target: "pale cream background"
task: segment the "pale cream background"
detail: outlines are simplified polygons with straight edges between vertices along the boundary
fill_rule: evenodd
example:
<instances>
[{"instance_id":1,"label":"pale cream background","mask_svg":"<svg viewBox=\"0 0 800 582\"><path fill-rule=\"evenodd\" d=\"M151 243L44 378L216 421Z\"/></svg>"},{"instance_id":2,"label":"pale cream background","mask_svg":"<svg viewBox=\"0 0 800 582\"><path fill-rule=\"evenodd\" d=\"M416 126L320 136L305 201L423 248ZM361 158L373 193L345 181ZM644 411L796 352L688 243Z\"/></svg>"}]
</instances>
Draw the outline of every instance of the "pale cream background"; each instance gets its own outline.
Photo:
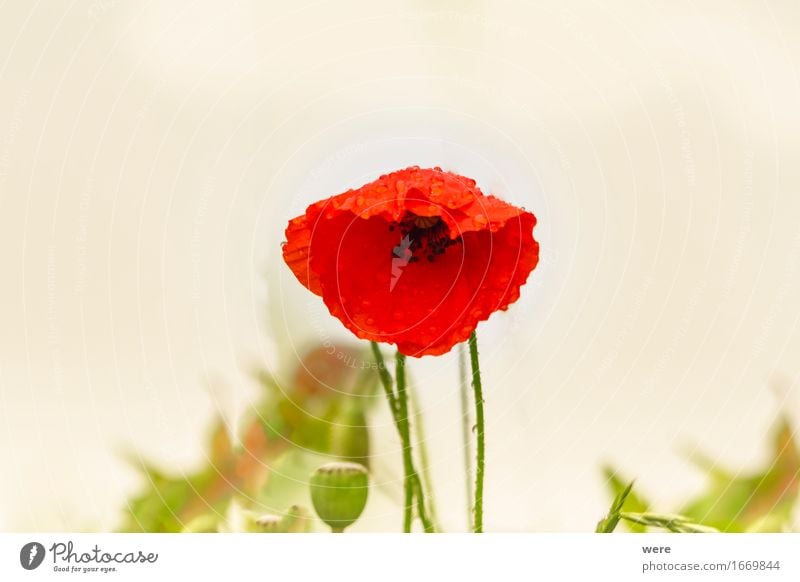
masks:
<instances>
[{"instance_id":1,"label":"pale cream background","mask_svg":"<svg viewBox=\"0 0 800 582\"><path fill-rule=\"evenodd\" d=\"M685 462L682 450L698 445L725 461L746 468L762 460L765 432L781 406L800 418L797 385L800 357L800 5L789 1L546 2L470 0L240 2L8 1L0 7L0 349L0 530L113 529L125 498L141 484L122 454L146 456L181 471L202 461L201 436L215 409L233 423L256 391L246 372L256 361L275 368L307 340L348 335L291 276L278 259L283 225L309 202L408 164L439 165L476 177L482 187L536 212L544 258L518 304L480 328L487 388L488 436L487 528L497 530L590 530L607 504L598 465L607 459L619 465L665 507L699 489L703 479ZM458 405L453 357L414 363L421 388L443 522L451 530L463 527ZM397 510L377 494L360 524L361 529L395 529ZM386 465L398 460L392 430L383 417L379 451Z\"/></svg>"}]
</instances>

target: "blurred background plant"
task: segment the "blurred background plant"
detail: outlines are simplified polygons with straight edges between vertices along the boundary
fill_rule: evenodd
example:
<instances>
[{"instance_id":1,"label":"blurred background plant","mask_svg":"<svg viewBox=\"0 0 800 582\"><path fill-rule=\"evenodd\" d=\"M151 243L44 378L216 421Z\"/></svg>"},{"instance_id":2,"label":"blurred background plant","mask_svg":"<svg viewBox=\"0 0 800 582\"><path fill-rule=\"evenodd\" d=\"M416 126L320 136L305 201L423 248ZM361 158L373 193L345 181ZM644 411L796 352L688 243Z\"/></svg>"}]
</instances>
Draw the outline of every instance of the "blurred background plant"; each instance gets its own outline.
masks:
<instances>
[{"instance_id":1,"label":"blurred background plant","mask_svg":"<svg viewBox=\"0 0 800 582\"><path fill-rule=\"evenodd\" d=\"M211 428L204 467L185 475L147 463L138 463L145 485L139 494L129 501L120 532L220 532L231 531L287 533L296 532L329 531L330 519L324 500L313 499L314 481L328 467L364 467L354 472L358 480L357 491L347 493L358 507L346 521L345 527L357 519L367 501L367 470L370 466L370 412L385 404L377 389L379 378L368 348L315 346L309 348L282 382L262 369L254 372L264 392L241 423L238 439L220 417ZM610 465L603 469L612 502L609 512L597 525L598 533L619 530L640 533L651 531L696 532L790 532L800 490L800 451L790 419L781 415L771 431L769 451L761 467L748 473L724 467L709 455L693 453L688 458L707 475L707 484L700 493L675 507L676 513L660 513L640 490ZM423 434L416 436L423 474L427 469ZM393 492L398 505L402 503L399 489ZM312 505L322 518L312 516ZM421 421L414 427L421 432ZM427 490L434 491L427 479Z\"/></svg>"},{"instance_id":2,"label":"blurred background plant","mask_svg":"<svg viewBox=\"0 0 800 582\"><path fill-rule=\"evenodd\" d=\"M310 515L304 508L310 506L308 483L312 471L329 460L342 460L370 467L370 437L367 419L370 410L383 399L376 392L377 372L367 351L354 346L332 346L317 345L307 350L287 376L288 381L281 382L263 369L255 371L264 393L241 424L240 439L233 438L231 430L220 417L211 428L205 465L194 473L178 474L149 463L138 463L146 485L140 493L129 501L124 521L119 529L126 532L235 531L307 531L313 528Z\"/></svg>"},{"instance_id":3,"label":"blurred background plant","mask_svg":"<svg viewBox=\"0 0 800 582\"><path fill-rule=\"evenodd\" d=\"M800 452L793 428L788 418L780 416L772 431L769 455L761 468L750 473L736 471L723 467L709 456L702 454L691 454L690 459L707 474L708 483L704 491L681 506L676 514L651 513L652 505L647 499L633 489L633 482L626 482L611 466L604 469L609 489L614 497L609 514L597 524L598 533L611 533L620 523L631 532L645 532L654 528L677 532L787 532L791 530L793 514L797 505L800 482Z\"/></svg>"}]
</instances>

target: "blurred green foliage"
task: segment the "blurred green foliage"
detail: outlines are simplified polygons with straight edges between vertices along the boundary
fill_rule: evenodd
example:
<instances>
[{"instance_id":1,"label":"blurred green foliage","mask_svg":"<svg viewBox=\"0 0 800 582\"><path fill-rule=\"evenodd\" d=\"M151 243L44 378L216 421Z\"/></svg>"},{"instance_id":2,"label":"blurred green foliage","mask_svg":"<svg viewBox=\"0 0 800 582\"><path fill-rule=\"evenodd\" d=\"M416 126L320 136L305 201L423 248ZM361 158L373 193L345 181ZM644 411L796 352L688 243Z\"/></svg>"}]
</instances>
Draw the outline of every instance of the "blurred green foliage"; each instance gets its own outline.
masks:
<instances>
[{"instance_id":1,"label":"blurred green foliage","mask_svg":"<svg viewBox=\"0 0 800 582\"><path fill-rule=\"evenodd\" d=\"M611 468L604 469L609 489L615 499L608 517L598 524L598 532L616 512L618 522L620 513L627 513L630 518L621 520L630 531L640 532L647 531L649 526L669 528L670 523L682 528L686 522L695 528L711 528L724 532L783 532L791 530L792 515L798 500L800 481L800 452L793 427L787 418L781 416L772 431L770 453L763 467L752 472L743 472L727 469L703 455L693 455L693 461L708 475L708 483L704 491L681 506L678 515L659 521L660 514L647 514L651 504L632 490L618 503L627 483Z\"/></svg>"},{"instance_id":2,"label":"blurred green foliage","mask_svg":"<svg viewBox=\"0 0 800 582\"><path fill-rule=\"evenodd\" d=\"M128 502L120 532L215 532L219 531L298 532L324 529L305 507L310 505L308 478L321 464L334 460L350 461L369 467L370 454L369 413L384 399L377 389L378 377L369 352L353 346L332 348L318 345L308 350L289 370L282 371L281 381L263 369L255 373L263 392L241 424L237 440L232 438L222 419L215 420L207 441L207 460L199 470L184 474L147 462L134 462L143 475L143 489ZM788 532L800 491L800 449L790 420L780 417L772 431L770 452L762 467L749 473L720 466L707 455L693 455L691 460L707 474L708 484L697 496L679 505L677 514L654 513L652 504L611 466L602 469L613 500L609 514L597 524L597 532L612 532L620 526L633 532L660 531Z\"/></svg>"},{"instance_id":3,"label":"blurred green foliage","mask_svg":"<svg viewBox=\"0 0 800 582\"><path fill-rule=\"evenodd\" d=\"M352 461L368 466L370 440L366 416L380 396L376 391L377 373L367 352L351 346L334 348L318 346L307 351L282 383L263 369L255 374L263 390L262 396L242 423L239 444L235 444L221 419L216 420L208 441L207 463L199 470L186 474L161 468L149 463L137 463L145 483L144 489L129 502L120 532L196 532L241 529L248 531L284 530L289 531L307 531L310 518L291 520L293 512L305 512L294 504L308 499L307 483L310 473L323 462L334 460ZM254 525L259 515L294 506L280 515L281 525L262 527Z\"/></svg>"}]
</instances>

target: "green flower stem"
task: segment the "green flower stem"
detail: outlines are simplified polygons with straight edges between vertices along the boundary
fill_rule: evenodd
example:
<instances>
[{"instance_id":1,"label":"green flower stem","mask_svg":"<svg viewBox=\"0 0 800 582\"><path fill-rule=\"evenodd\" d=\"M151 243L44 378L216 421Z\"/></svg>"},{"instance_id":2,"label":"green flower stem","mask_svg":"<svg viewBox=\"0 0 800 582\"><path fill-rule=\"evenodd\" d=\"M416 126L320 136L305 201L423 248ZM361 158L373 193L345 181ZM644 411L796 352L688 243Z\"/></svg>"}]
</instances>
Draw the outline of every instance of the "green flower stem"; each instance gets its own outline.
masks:
<instances>
[{"instance_id":1,"label":"green flower stem","mask_svg":"<svg viewBox=\"0 0 800 582\"><path fill-rule=\"evenodd\" d=\"M378 345L374 342L370 342L371 347L378 371L380 382L383 388L388 401L393 419L397 425L398 420L398 415L397 402L393 392L392 379L387 368L382 354Z\"/></svg>"},{"instance_id":2,"label":"green flower stem","mask_svg":"<svg viewBox=\"0 0 800 582\"><path fill-rule=\"evenodd\" d=\"M437 518L435 494L432 481L426 437L417 395L414 384L409 381L408 386L409 399L412 415L419 420L414 425L414 437L419 446L419 458L422 486L423 491L427 489L427 511L434 530L440 530Z\"/></svg>"},{"instance_id":3,"label":"green flower stem","mask_svg":"<svg viewBox=\"0 0 800 582\"><path fill-rule=\"evenodd\" d=\"M405 473L405 508L404 531L409 532L413 515L413 503L415 494L417 501L417 511L425 532L428 533L433 531L433 526L428 516L423 486L419 475L414 466L412 448L410 423L408 411L408 395L405 370L406 362L406 356L398 351L396 357L396 375L397 391L396 398L398 409L398 421L403 443L403 458Z\"/></svg>"},{"instance_id":4,"label":"green flower stem","mask_svg":"<svg viewBox=\"0 0 800 582\"><path fill-rule=\"evenodd\" d=\"M391 376L388 372L381 352L376 343L372 342L372 348L382 386L389 402L392 413L402 444L404 471L404 519L403 528L406 533L410 532L413 515L414 499L417 498L417 511L425 532L433 532L434 528L426 510L424 492L420 478L414 467L412 449L410 423L408 413L408 397L406 388L405 365L405 356L398 352L396 360L396 368L397 390L396 395L393 389Z\"/></svg>"},{"instance_id":5,"label":"green flower stem","mask_svg":"<svg viewBox=\"0 0 800 582\"><path fill-rule=\"evenodd\" d=\"M465 345L463 343L458 345L459 389L461 407L462 431L462 439L463 459L465 472L466 502L466 510L468 530L472 531L474 527L472 508L472 499L473 495L472 486L472 459L470 432L470 419L468 389L469 383L467 375L467 357Z\"/></svg>"},{"instance_id":6,"label":"green flower stem","mask_svg":"<svg viewBox=\"0 0 800 582\"><path fill-rule=\"evenodd\" d=\"M476 331L473 331L469 339L469 346L472 374L472 383L474 391L476 415L477 447L477 455L474 510L474 523L473 532L478 533L483 533L483 497L485 462L484 404L482 391Z\"/></svg>"},{"instance_id":7,"label":"green flower stem","mask_svg":"<svg viewBox=\"0 0 800 582\"><path fill-rule=\"evenodd\" d=\"M418 474L415 473L412 480L417 497L417 508L418 514L423 525L423 529L425 533L434 533L435 529L434 525L427 511L423 486Z\"/></svg>"},{"instance_id":8,"label":"green flower stem","mask_svg":"<svg viewBox=\"0 0 800 582\"><path fill-rule=\"evenodd\" d=\"M413 478L414 472L410 438L410 428L408 416L408 409L405 376L405 356L398 352L396 359L396 372L395 376L397 384L398 426L402 442L402 447L404 471L404 490L405 494L404 517L404 532L410 532L413 513L413 503L415 494Z\"/></svg>"}]
</instances>

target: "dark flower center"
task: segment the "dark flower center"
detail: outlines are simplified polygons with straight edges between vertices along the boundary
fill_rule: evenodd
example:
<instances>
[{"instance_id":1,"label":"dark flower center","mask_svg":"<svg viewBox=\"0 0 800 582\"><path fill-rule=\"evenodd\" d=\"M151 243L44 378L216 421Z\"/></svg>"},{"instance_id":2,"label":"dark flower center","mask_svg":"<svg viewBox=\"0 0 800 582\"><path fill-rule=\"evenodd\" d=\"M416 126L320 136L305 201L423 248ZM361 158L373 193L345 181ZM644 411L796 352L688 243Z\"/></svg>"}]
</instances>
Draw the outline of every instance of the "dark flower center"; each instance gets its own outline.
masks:
<instances>
[{"instance_id":1,"label":"dark flower center","mask_svg":"<svg viewBox=\"0 0 800 582\"><path fill-rule=\"evenodd\" d=\"M448 227L439 216L420 216L409 212L399 221L389 224L389 230L393 232L398 231L401 237L400 244L392 249L392 257L407 257L409 263L418 262L421 257L430 262L434 261L437 256L444 254L449 247L462 242L461 238L450 239Z\"/></svg>"}]
</instances>

